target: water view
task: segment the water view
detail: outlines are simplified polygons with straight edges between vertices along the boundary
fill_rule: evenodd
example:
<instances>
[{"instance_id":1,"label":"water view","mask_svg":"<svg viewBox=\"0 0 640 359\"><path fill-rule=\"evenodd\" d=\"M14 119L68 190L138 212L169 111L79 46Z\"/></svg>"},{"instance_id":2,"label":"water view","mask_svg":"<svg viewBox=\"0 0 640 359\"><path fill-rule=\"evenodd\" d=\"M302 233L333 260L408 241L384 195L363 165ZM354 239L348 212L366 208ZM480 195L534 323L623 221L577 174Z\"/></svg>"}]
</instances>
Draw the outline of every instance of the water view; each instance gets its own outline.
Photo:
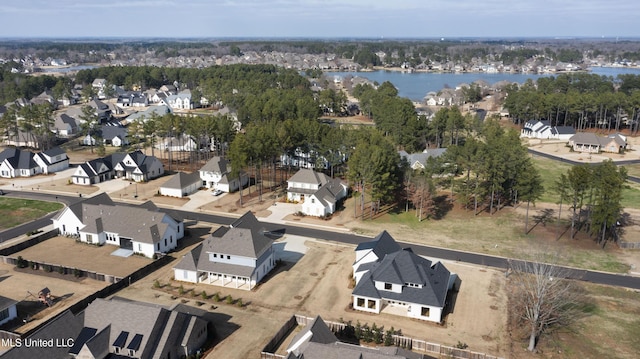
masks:
<instances>
[{"instance_id":1,"label":"water view","mask_svg":"<svg viewBox=\"0 0 640 359\"><path fill-rule=\"evenodd\" d=\"M369 80L381 83L388 81L395 85L399 92L399 96L408 98L414 101L422 101L427 93L433 91L437 92L444 88L449 87L454 88L458 85L464 83L469 84L478 80L482 80L492 85L498 82L505 80L511 82L523 83L530 79L536 80L538 78L553 75L549 74L526 74L494 73L490 74L486 73L426 73L420 72L408 73L396 71L386 71L382 70L371 72L326 72L328 77L335 76L344 77L348 75L368 78ZM640 75L640 69L619 67L613 68L598 67L591 69L591 73L600 75L616 77L619 74L627 73Z\"/></svg>"}]
</instances>

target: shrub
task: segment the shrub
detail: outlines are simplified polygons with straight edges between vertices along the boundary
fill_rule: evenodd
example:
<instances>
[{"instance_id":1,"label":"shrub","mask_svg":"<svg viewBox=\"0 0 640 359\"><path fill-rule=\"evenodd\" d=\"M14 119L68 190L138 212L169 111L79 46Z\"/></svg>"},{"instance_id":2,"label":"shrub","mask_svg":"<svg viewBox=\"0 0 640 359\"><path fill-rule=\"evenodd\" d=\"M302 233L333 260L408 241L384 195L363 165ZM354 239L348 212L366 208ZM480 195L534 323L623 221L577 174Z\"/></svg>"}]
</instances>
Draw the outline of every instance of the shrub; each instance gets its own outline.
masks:
<instances>
[{"instance_id":1,"label":"shrub","mask_svg":"<svg viewBox=\"0 0 640 359\"><path fill-rule=\"evenodd\" d=\"M228 295L226 298L226 303L229 304L233 304L233 299L231 295Z\"/></svg>"},{"instance_id":2,"label":"shrub","mask_svg":"<svg viewBox=\"0 0 640 359\"><path fill-rule=\"evenodd\" d=\"M467 349L468 347L468 345L467 344L460 341L458 341L458 342L455 346L456 348L461 349Z\"/></svg>"},{"instance_id":3,"label":"shrub","mask_svg":"<svg viewBox=\"0 0 640 359\"><path fill-rule=\"evenodd\" d=\"M203 290L201 293L201 297L204 301L205 300L209 297L208 296L206 292L206 291Z\"/></svg>"},{"instance_id":4,"label":"shrub","mask_svg":"<svg viewBox=\"0 0 640 359\"><path fill-rule=\"evenodd\" d=\"M156 288L160 288L161 286L160 282L158 282L160 281L156 279L153 284L153 287Z\"/></svg>"},{"instance_id":5,"label":"shrub","mask_svg":"<svg viewBox=\"0 0 640 359\"><path fill-rule=\"evenodd\" d=\"M214 301L219 302L221 301L221 297L220 297L219 293L215 293L213 296Z\"/></svg>"},{"instance_id":6,"label":"shrub","mask_svg":"<svg viewBox=\"0 0 640 359\"><path fill-rule=\"evenodd\" d=\"M185 291L184 287L182 286L184 285L180 285L179 289L178 287L178 292L180 295L184 295Z\"/></svg>"},{"instance_id":7,"label":"shrub","mask_svg":"<svg viewBox=\"0 0 640 359\"><path fill-rule=\"evenodd\" d=\"M51 272L53 271L53 267L52 266L47 264L48 265L44 265L44 270L47 272Z\"/></svg>"},{"instance_id":8,"label":"shrub","mask_svg":"<svg viewBox=\"0 0 640 359\"><path fill-rule=\"evenodd\" d=\"M58 269L58 273L62 274L66 274L65 268L63 266L59 266Z\"/></svg>"},{"instance_id":9,"label":"shrub","mask_svg":"<svg viewBox=\"0 0 640 359\"><path fill-rule=\"evenodd\" d=\"M30 264L31 269L36 270L38 269L38 263L33 261L31 261Z\"/></svg>"},{"instance_id":10,"label":"shrub","mask_svg":"<svg viewBox=\"0 0 640 359\"><path fill-rule=\"evenodd\" d=\"M80 277L82 276L82 271L80 269L76 268L74 268L73 271L74 276L79 278Z\"/></svg>"},{"instance_id":11,"label":"shrub","mask_svg":"<svg viewBox=\"0 0 640 359\"><path fill-rule=\"evenodd\" d=\"M16 265L17 265L18 268L25 268L29 266L29 265L28 261L23 258L22 256L18 256Z\"/></svg>"},{"instance_id":12,"label":"shrub","mask_svg":"<svg viewBox=\"0 0 640 359\"><path fill-rule=\"evenodd\" d=\"M236 305L239 307L243 307L243 302L241 298L240 298L236 301Z\"/></svg>"}]
</instances>

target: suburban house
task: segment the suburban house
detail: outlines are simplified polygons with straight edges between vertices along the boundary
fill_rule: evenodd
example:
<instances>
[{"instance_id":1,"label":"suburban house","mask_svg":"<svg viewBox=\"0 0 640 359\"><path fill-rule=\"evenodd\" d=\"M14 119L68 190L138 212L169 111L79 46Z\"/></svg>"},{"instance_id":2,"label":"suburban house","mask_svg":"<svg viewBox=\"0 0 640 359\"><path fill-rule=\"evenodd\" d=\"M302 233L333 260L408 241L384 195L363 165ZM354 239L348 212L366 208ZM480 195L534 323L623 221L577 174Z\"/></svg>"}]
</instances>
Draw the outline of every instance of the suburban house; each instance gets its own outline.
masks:
<instances>
[{"instance_id":1,"label":"suburban house","mask_svg":"<svg viewBox=\"0 0 640 359\"><path fill-rule=\"evenodd\" d=\"M622 153L626 148L627 142L625 136L620 134L613 134L606 136L599 136L593 133L583 132L576 134L570 138L568 144L575 152L596 153L602 152L615 153Z\"/></svg>"},{"instance_id":2,"label":"suburban house","mask_svg":"<svg viewBox=\"0 0 640 359\"><path fill-rule=\"evenodd\" d=\"M74 135L78 133L79 129L79 121L65 113L62 113L55 116L54 120L54 124L52 130L56 135L66 137Z\"/></svg>"},{"instance_id":3,"label":"suburban house","mask_svg":"<svg viewBox=\"0 0 640 359\"><path fill-rule=\"evenodd\" d=\"M544 121L536 120L530 120L525 123L521 132L521 137L544 139L550 139L567 140L576 133L574 128L571 126L552 126L550 121L542 120Z\"/></svg>"},{"instance_id":4,"label":"suburban house","mask_svg":"<svg viewBox=\"0 0 640 359\"><path fill-rule=\"evenodd\" d=\"M106 85L107 87L107 83L106 79L98 78L94 79L94 80L91 85L94 89L99 99L104 99L106 98L105 91L104 92Z\"/></svg>"},{"instance_id":5,"label":"suburban house","mask_svg":"<svg viewBox=\"0 0 640 359\"><path fill-rule=\"evenodd\" d=\"M94 109L94 113L97 117L99 123L104 123L111 119L112 112L113 112L109 105L101 101L94 99L87 104Z\"/></svg>"},{"instance_id":6,"label":"suburban house","mask_svg":"<svg viewBox=\"0 0 640 359\"><path fill-rule=\"evenodd\" d=\"M394 309L389 312L395 314L401 311L405 312L408 317L435 322L441 322L448 292L455 284L458 275L450 273L441 262L434 263L413 253L410 248L400 249L398 245L385 230L371 242L362 243L356 247L356 259L352 269L356 284L352 294L354 309L377 314L389 307Z\"/></svg>"},{"instance_id":7,"label":"suburban house","mask_svg":"<svg viewBox=\"0 0 640 359\"><path fill-rule=\"evenodd\" d=\"M43 173L47 174L63 170L69 167L69 160L65 152L57 147L43 152L35 153L28 151L10 147L0 153L0 177L8 178L21 177L28 177Z\"/></svg>"},{"instance_id":8,"label":"suburban house","mask_svg":"<svg viewBox=\"0 0 640 359\"><path fill-rule=\"evenodd\" d=\"M115 147L121 147L129 144L128 133L127 128L119 126L113 126L103 125L100 130L100 134L103 140L105 145L109 145Z\"/></svg>"},{"instance_id":9,"label":"suburban house","mask_svg":"<svg viewBox=\"0 0 640 359\"><path fill-rule=\"evenodd\" d=\"M225 192L233 192L238 190L240 186L240 179L236 177L231 179L231 167L229 161L219 156L215 156L208 161L199 171L199 173L203 186L209 189L216 189ZM246 186L248 182L248 178L244 176L240 176L242 179L242 187Z\"/></svg>"},{"instance_id":10,"label":"suburban house","mask_svg":"<svg viewBox=\"0 0 640 359\"><path fill-rule=\"evenodd\" d=\"M24 339L33 343L51 341L58 345L30 345L15 346L1 355L2 359L61 358L79 358L92 359L115 358L170 358L193 357L203 347L210 336L209 329L210 323L204 317L205 311L179 304L168 308L160 305L116 298L108 300L97 298L78 314L74 314L69 310L63 312Z\"/></svg>"},{"instance_id":11,"label":"suburban house","mask_svg":"<svg viewBox=\"0 0 640 359\"><path fill-rule=\"evenodd\" d=\"M250 211L232 223L229 228L223 227L217 231L187 254L174 267L174 280L196 283L202 283L220 286L229 286L240 289L250 290L258 284L275 266L276 259L272 240L266 236L263 226Z\"/></svg>"},{"instance_id":12,"label":"suburban house","mask_svg":"<svg viewBox=\"0 0 640 359\"><path fill-rule=\"evenodd\" d=\"M154 146L155 148L163 151L178 152L188 152L197 151L198 146L194 139L190 136L185 134L181 134L180 136L174 137L158 138Z\"/></svg>"},{"instance_id":13,"label":"suburban house","mask_svg":"<svg viewBox=\"0 0 640 359\"><path fill-rule=\"evenodd\" d=\"M191 92L187 89L180 92L174 95L170 95L163 99L159 102L167 105L175 110L188 110L193 109L193 103L191 97Z\"/></svg>"},{"instance_id":14,"label":"suburban house","mask_svg":"<svg viewBox=\"0 0 640 359\"><path fill-rule=\"evenodd\" d=\"M17 301L11 299L6 297L0 296L0 326L12 320L17 317Z\"/></svg>"},{"instance_id":15,"label":"suburban house","mask_svg":"<svg viewBox=\"0 0 640 359\"><path fill-rule=\"evenodd\" d=\"M116 105L120 107L144 107L148 106L148 99L143 93L137 92L132 91L130 92L126 92L122 94L118 95L118 97L116 101Z\"/></svg>"},{"instance_id":16,"label":"suburban house","mask_svg":"<svg viewBox=\"0 0 640 359\"><path fill-rule=\"evenodd\" d=\"M115 153L111 155L86 162L78 166L72 177L73 184L91 185L115 178L123 178L132 180L136 182L143 182L161 176L164 172L164 168L162 162L154 156L148 156L138 150L130 153Z\"/></svg>"},{"instance_id":17,"label":"suburban house","mask_svg":"<svg viewBox=\"0 0 640 359\"><path fill-rule=\"evenodd\" d=\"M78 236L81 242L100 245L108 244L131 250L135 253L151 258L158 253L166 253L176 248L179 240L184 236L184 222L176 216L172 216L160 211L151 201L135 207L115 204L105 193L68 207L52 218L54 228L58 229L61 234Z\"/></svg>"},{"instance_id":18,"label":"suburban house","mask_svg":"<svg viewBox=\"0 0 640 359\"><path fill-rule=\"evenodd\" d=\"M348 358L361 359L421 359L426 358L421 354L412 352L409 350L395 346L375 347L365 347L341 342L331 330L319 315L312 322L308 324L297 334L296 334L287 348L287 355L284 359L316 359L337 358L350 359Z\"/></svg>"},{"instance_id":19,"label":"suburban house","mask_svg":"<svg viewBox=\"0 0 640 359\"><path fill-rule=\"evenodd\" d=\"M48 150L37 153L34 154L34 161L39 165L42 170L42 173L47 174L64 170L69 168L69 159L65 151L59 147L55 147Z\"/></svg>"},{"instance_id":20,"label":"suburban house","mask_svg":"<svg viewBox=\"0 0 640 359\"><path fill-rule=\"evenodd\" d=\"M129 115L126 119L126 123L131 123L135 121L140 121L145 122L155 116L160 117L172 112L170 107L163 105L157 106L152 106L143 111L139 112Z\"/></svg>"},{"instance_id":21,"label":"suburban house","mask_svg":"<svg viewBox=\"0 0 640 359\"><path fill-rule=\"evenodd\" d=\"M442 156L446 152L446 148L437 148L435 149L426 149L422 152L410 154L403 150L399 151L398 152L401 158L407 161L412 169L418 171L423 170L426 168L428 160L431 158L436 158Z\"/></svg>"},{"instance_id":22,"label":"suburban house","mask_svg":"<svg viewBox=\"0 0 640 359\"><path fill-rule=\"evenodd\" d=\"M282 166L290 166L300 168L304 168L311 169L316 168L325 169L329 169L331 165L327 159L323 156L312 150L307 151L297 148L293 153L289 154L286 153L280 156L280 159ZM344 155L340 154L340 162L344 162L346 158Z\"/></svg>"},{"instance_id":23,"label":"suburban house","mask_svg":"<svg viewBox=\"0 0 640 359\"><path fill-rule=\"evenodd\" d=\"M287 200L293 202L302 202L302 212L307 215L314 216L326 216L335 212L338 201L346 197L348 190L348 186L339 179L333 179L325 174L308 169L301 169L292 176L288 181L287 196Z\"/></svg>"},{"instance_id":24,"label":"suburban house","mask_svg":"<svg viewBox=\"0 0 640 359\"><path fill-rule=\"evenodd\" d=\"M166 196L182 198L196 192L201 187L202 183L198 172L190 173L179 172L174 175L162 185L160 186L159 191L161 195Z\"/></svg>"}]
</instances>

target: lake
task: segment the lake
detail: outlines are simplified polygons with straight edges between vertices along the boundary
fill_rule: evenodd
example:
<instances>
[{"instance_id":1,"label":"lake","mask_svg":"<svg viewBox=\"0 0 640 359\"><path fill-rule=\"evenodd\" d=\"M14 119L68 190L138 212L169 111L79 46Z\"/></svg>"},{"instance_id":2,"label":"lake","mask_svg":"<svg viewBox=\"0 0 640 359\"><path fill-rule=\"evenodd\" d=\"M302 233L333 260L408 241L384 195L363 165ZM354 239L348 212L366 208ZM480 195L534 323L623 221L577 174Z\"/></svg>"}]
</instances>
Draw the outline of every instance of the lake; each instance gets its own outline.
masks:
<instances>
[{"instance_id":1,"label":"lake","mask_svg":"<svg viewBox=\"0 0 640 359\"><path fill-rule=\"evenodd\" d=\"M554 76L551 74L523 74L497 73L493 74L483 73L431 73L417 72L409 73L397 71L389 71L382 70L370 72L326 72L325 74L329 79L333 76L345 77L347 75L363 77L375 82L382 83L389 80L398 90L399 96L408 98L414 101L422 101L427 93L432 91L437 92L447 87L454 88L458 85L464 83L469 84L478 80L483 80L492 85L498 82L505 80L511 82L523 83L530 79L536 80L538 78L543 77ZM590 72L594 74L615 77L619 74L627 73L640 75L640 69L633 68L613 67L594 67Z\"/></svg>"}]
</instances>

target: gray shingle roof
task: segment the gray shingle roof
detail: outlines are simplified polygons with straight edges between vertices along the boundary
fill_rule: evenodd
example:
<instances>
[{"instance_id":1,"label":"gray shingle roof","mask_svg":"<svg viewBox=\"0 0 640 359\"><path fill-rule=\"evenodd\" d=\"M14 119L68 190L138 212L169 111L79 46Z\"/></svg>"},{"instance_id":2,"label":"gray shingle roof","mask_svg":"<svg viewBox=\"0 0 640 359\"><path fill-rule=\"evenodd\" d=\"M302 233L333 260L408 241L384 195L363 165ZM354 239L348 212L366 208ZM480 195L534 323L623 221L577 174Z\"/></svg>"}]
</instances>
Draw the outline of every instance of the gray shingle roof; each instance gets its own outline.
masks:
<instances>
[{"instance_id":1,"label":"gray shingle roof","mask_svg":"<svg viewBox=\"0 0 640 359\"><path fill-rule=\"evenodd\" d=\"M0 153L0 162L6 161L15 169L30 169L38 167L37 163L33 160L34 156L33 152L28 151L24 151L16 148L7 148Z\"/></svg>"},{"instance_id":2,"label":"gray shingle roof","mask_svg":"<svg viewBox=\"0 0 640 359\"><path fill-rule=\"evenodd\" d=\"M408 248L394 253L388 254L360 279L353 291L353 295L374 298L382 298L396 301L420 304L435 307L444 307L450 275L449 271L439 262L434 265L428 260L416 255ZM376 289L374 282L381 282L397 284L403 286L401 293L380 290ZM406 286L407 283L420 284L422 288Z\"/></svg>"},{"instance_id":3,"label":"gray shingle roof","mask_svg":"<svg viewBox=\"0 0 640 359\"><path fill-rule=\"evenodd\" d=\"M121 237L130 238L138 242L150 244L154 244L162 239L162 235L169 226L163 219L170 216L158 211L151 211L144 208L119 205L99 205L83 204L81 221L87 226L82 229L82 232L99 233L103 230L108 232L117 233Z\"/></svg>"},{"instance_id":4,"label":"gray shingle roof","mask_svg":"<svg viewBox=\"0 0 640 359\"><path fill-rule=\"evenodd\" d=\"M208 253L222 253L226 255L236 255L251 258L259 258L271 245L273 241L262 234L257 230L253 230L244 228L231 228L223 236L219 238L211 236L204 243L203 250Z\"/></svg>"},{"instance_id":5,"label":"gray shingle roof","mask_svg":"<svg viewBox=\"0 0 640 359\"><path fill-rule=\"evenodd\" d=\"M385 229L379 234L375 237L373 241L365 242L361 243L356 247L356 251L365 250L372 250L379 259L381 259L387 254L393 253L401 250L402 249L398 243L394 239Z\"/></svg>"},{"instance_id":6,"label":"gray shingle roof","mask_svg":"<svg viewBox=\"0 0 640 359\"><path fill-rule=\"evenodd\" d=\"M192 185L198 183L202 183L198 172L190 173L178 172L163 184L161 187L165 188L176 189L181 189Z\"/></svg>"},{"instance_id":7,"label":"gray shingle roof","mask_svg":"<svg viewBox=\"0 0 640 359\"><path fill-rule=\"evenodd\" d=\"M1 311L14 305L18 302L14 300L3 296L0 296L0 311Z\"/></svg>"},{"instance_id":8,"label":"gray shingle roof","mask_svg":"<svg viewBox=\"0 0 640 359\"><path fill-rule=\"evenodd\" d=\"M229 161L219 156L215 156L208 161L201 169L201 171L214 172L218 172L222 174L231 172L231 168L229 164Z\"/></svg>"},{"instance_id":9,"label":"gray shingle roof","mask_svg":"<svg viewBox=\"0 0 640 359\"><path fill-rule=\"evenodd\" d=\"M292 340L287 350L292 350L297 354L302 353L310 342L325 344L335 343L338 339L325 323L319 315L313 321L305 326ZM297 344L301 339L307 337L304 343ZM291 346L298 344L298 346L294 348Z\"/></svg>"},{"instance_id":10,"label":"gray shingle roof","mask_svg":"<svg viewBox=\"0 0 640 359\"><path fill-rule=\"evenodd\" d=\"M201 243L189 252L183 256L181 260L174 267L174 269L178 269L192 271L197 271L198 267L198 264L202 249L202 243Z\"/></svg>"},{"instance_id":11,"label":"gray shingle roof","mask_svg":"<svg viewBox=\"0 0 640 359\"><path fill-rule=\"evenodd\" d=\"M310 169L301 169L293 175L288 181L289 182L306 183L320 185L324 185L329 182L331 178L323 173L314 171Z\"/></svg>"}]
</instances>

